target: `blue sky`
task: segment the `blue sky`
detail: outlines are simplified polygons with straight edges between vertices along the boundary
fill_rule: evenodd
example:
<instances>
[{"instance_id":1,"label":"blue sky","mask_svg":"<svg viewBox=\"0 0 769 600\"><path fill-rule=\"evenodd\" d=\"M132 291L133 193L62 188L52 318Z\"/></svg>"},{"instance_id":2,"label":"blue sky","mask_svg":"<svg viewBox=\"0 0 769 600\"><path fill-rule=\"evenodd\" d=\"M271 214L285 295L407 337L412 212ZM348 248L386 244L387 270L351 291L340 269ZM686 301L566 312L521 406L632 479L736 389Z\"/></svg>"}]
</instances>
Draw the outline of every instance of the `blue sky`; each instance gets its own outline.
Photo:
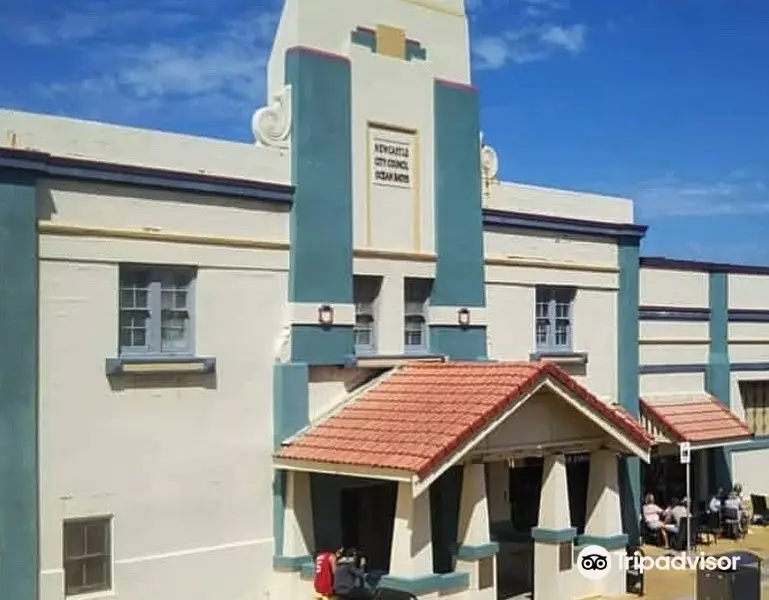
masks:
<instances>
[{"instance_id":1,"label":"blue sky","mask_svg":"<svg viewBox=\"0 0 769 600\"><path fill-rule=\"evenodd\" d=\"M482 94L482 119L485 138L500 154L502 179L633 197L638 221L650 225L644 253L708 260L769 264L769 80L766 63L769 52L769 2L721 0L470 0L474 79ZM278 0L221 0L215 3L186 0L58 0L28 0L22 3L4 2L0 33L0 106L250 142L250 114L264 100L264 69L279 6Z\"/></svg>"}]
</instances>

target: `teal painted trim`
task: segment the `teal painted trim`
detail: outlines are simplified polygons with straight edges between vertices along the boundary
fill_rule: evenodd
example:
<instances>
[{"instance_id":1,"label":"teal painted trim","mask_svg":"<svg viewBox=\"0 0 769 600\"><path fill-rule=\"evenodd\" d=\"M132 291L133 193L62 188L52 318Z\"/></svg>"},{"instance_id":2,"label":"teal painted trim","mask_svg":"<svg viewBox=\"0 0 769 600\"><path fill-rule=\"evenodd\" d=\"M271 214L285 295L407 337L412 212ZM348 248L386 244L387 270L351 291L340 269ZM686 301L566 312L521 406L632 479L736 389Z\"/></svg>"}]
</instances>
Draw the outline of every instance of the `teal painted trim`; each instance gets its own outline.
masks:
<instances>
[{"instance_id":1,"label":"teal painted trim","mask_svg":"<svg viewBox=\"0 0 769 600\"><path fill-rule=\"evenodd\" d=\"M457 549L456 554L457 558L468 560L479 560L493 556L499 553L499 544L495 542L489 542L489 543L478 545L460 545Z\"/></svg>"},{"instance_id":2,"label":"teal painted trim","mask_svg":"<svg viewBox=\"0 0 769 600\"><path fill-rule=\"evenodd\" d=\"M618 400L621 406L635 417L639 417L639 337L639 238L621 238L618 245L619 279L619 290L617 298L618 322L617 354L618 368Z\"/></svg>"},{"instance_id":3,"label":"teal painted trim","mask_svg":"<svg viewBox=\"0 0 769 600\"><path fill-rule=\"evenodd\" d=\"M728 275L724 273L709 273L709 306L710 310L709 331L710 338L708 371L706 375L707 379L706 383L707 391L715 396L724 403L727 407L731 407L730 394L730 370L728 324Z\"/></svg>"},{"instance_id":4,"label":"teal painted trim","mask_svg":"<svg viewBox=\"0 0 769 600\"><path fill-rule=\"evenodd\" d=\"M418 595L425 594L436 591L445 591L469 587L470 582L468 573L453 572L444 574L432 574L416 577L401 577L389 575L384 575L380 580L378 587L398 590Z\"/></svg>"},{"instance_id":5,"label":"teal painted trim","mask_svg":"<svg viewBox=\"0 0 769 600\"><path fill-rule=\"evenodd\" d=\"M312 557L308 556L300 556L292 557L275 555L277 556L273 556L273 568L278 570L291 571L301 571L309 560L312 565Z\"/></svg>"},{"instance_id":6,"label":"teal painted trim","mask_svg":"<svg viewBox=\"0 0 769 600\"><path fill-rule=\"evenodd\" d=\"M351 102L351 76L349 59L300 47L292 47L286 52L285 65L286 83L291 85L292 113L291 178L296 188L290 222L291 247L290 252L289 302L353 303L352 163ZM307 355L300 345L296 357Z\"/></svg>"},{"instance_id":7,"label":"teal painted trim","mask_svg":"<svg viewBox=\"0 0 769 600\"><path fill-rule=\"evenodd\" d=\"M376 32L370 29L362 27L359 27L351 32L350 38L352 43L369 49L376 54L377 49Z\"/></svg>"},{"instance_id":8,"label":"teal painted trim","mask_svg":"<svg viewBox=\"0 0 769 600\"><path fill-rule=\"evenodd\" d=\"M278 450L284 440L294 435L309 423L309 373L307 364L286 363L274 365L273 370L273 447ZM273 522L274 556L282 556L284 540L284 519L286 484L286 472L276 471L273 478Z\"/></svg>"},{"instance_id":9,"label":"teal painted trim","mask_svg":"<svg viewBox=\"0 0 769 600\"><path fill-rule=\"evenodd\" d=\"M535 542L553 544L566 542L575 540L577 533L577 528L552 529L539 527L533 527L531 530L531 537Z\"/></svg>"},{"instance_id":10,"label":"teal painted trim","mask_svg":"<svg viewBox=\"0 0 769 600\"><path fill-rule=\"evenodd\" d=\"M0 599L38 599L39 581L38 380L38 256L36 182L30 175L0 169L0 341L0 458Z\"/></svg>"},{"instance_id":11,"label":"teal painted trim","mask_svg":"<svg viewBox=\"0 0 769 600\"><path fill-rule=\"evenodd\" d=\"M273 499L273 552L276 557L282 555L284 544L285 512L286 480L288 474L284 471L278 471L276 470L273 475L272 489Z\"/></svg>"},{"instance_id":12,"label":"teal painted trim","mask_svg":"<svg viewBox=\"0 0 769 600\"><path fill-rule=\"evenodd\" d=\"M618 238L619 291L617 297L617 342L618 400L621 406L636 419L640 419L639 391L639 370L640 352L639 348L640 258L640 236L628 236ZM624 530L633 541L640 538L640 524L641 474L640 463L638 457L621 457L618 462L621 506Z\"/></svg>"},{"instance_id":13,"label":"teal painted trim","mask_svg":"<svg viewBox=\"0 0 769 600\"><path fill-rule=\"evenodd\" d=\"M609 536L582 535L577 537L577 544L579 547L583 547L591 545L596 545L604 548L607 550L617 550L626 548L628 545L628 535L624 533L615 535Z\"/></svg>"},{"instance_id":14,"label":"teal painted trim","mask_svg":"<svg viewBox=\"0 0 769 600\"><path fill-rule=\"evenodd\" d=\"M730 453L738 452L769 449L769 436L757 436L750 440L737 445L730 446Z\"/></svg>"},{"instance_id":15,"label":"teal painted trim","mask_svg":"<svg viewBox=\"0 0 769 600\"><path fill-rule=\"evenodd\" d=\"M293 362L302 362L312 365L345 365L354 349L354 338L353 325L336 325L329 327L325 327L318 325L291 325L291 357Z\"/></svg>"},{"instance_id":16,"label":"teal painted trim","mask_svg":"<svg viewBox=\"0 0 769 600\"><path fill-rule=\"evenodd\" d=\"M485 284L482 205L481 194L479 107L477 91L471 87L444 81L436 80L434 86L434 122L435 239L436 259L435 276L430 301L434 306L485 307Z\"/></svg>"},{"instance_id":17,"label":"teal painted trim","mask_svg":"<svg viewBox=\"0 0 769 600\"><path fill-rule=\"evenodd\" d=\"M619 240L626 238L643 238L647 230L646 226L631 224L621 224L551 216L483 208L483 219L485 227L494 228L521 229L560 234L573 234Z\"/></svg>"},{"instance_id":18,"label":"teal painted trim","mask_svg":"<svg viewBox=\"0 0 769 600\"><path fill-rule=\"evenodd\" d=\"M709 272L709 306L710 310L709 331L710 342L709 347L709 361L705 376L705 387L707 391L718 399L727 407L731 409L731 369L729 353L729 340L728 329L729 313L728 274L723 272ZM729 489L732 485L732 469L730 451L725 448L711 448L713 475L717 485Z\"/></svg>"},{"instance_id":19,"label":"teal painted trim","mask_svg":"<svg viewBox=\"0 0 769 600\"><path fill-rule=\"evenodd\" d=\"M635 457L624 456L618 458L618 469L623 529L627 534L629 540L641 542L640 520L640 510L642 494L641 489L641 467L639 458Z\"/></svg>"},{"instance_id":20,"label":"teal painted trim","mask_svg":"<svg viewBox=\"0 0 769 600\"><path fill-rule=\"evenodd\" d=\"M313 560L303 563L300 568L300 578L307 580L314 580L315 572L315 564Z\"/></svg>"},{"instance_id":21,"label":"teal painted trim","mask_svg":"<svg viewBox=\"0 0 769 600\"><path fill-rule=\"evenodd\" d=\"M405 57L407 61L415 60L419 60L423 61L427 59L427 54L426 49L422 47L420 43L414 40L410 39L406 40Z\"/></svg>"},{"instance_id":22,"label":"teal painted trim","mask_svg":"<svg viewBox=\"0 0 769 600\"><path fill-rule=\"evenodd\" d=\"M279 448L283 441L297 433L309 424L309 370L307 364L299 363L274 364L273 371L273 416L274 448Z\"/></svg>"},{"instance_id":23,"label":"teal painted trim","mask_svg":"<svg viewBox=\"0 0 769 600\"><path fill-rule=\"evenodd\" d=\"M31 176L38 176L62 179L118 184L182 192L232 197L241 200L278 203L290 206L295 188L288 185L233 178L197 173L174 171L147 167L101 162L87 159L55 156L35 151L10 148L0 148L0 169L5 168L23 170Z\"/></svg>"},{"instance_id":24,"label":"teal painted trim","mask_svg":"<svg viewBox=\"0 0 769 600\"><path fill-rule=\"evenodd\" d=\"M433 325L429 327L430 350L432 354L444 355L454 360L485 360L487 356L486 326L472 326L465 328L459 326Z\"/></svg>"}]
</instances>

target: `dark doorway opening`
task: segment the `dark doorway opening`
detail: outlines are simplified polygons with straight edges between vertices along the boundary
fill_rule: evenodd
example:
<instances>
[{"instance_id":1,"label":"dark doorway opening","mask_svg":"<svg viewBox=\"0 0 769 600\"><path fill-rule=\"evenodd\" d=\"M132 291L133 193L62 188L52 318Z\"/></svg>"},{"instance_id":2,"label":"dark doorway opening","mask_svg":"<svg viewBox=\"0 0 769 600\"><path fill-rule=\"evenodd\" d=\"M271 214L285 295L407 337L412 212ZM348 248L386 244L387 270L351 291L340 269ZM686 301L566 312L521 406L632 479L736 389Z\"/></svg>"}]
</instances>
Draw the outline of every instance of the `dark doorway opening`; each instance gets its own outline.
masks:
<instances>
[{"instance_id":1,"label":"dark doorway opening","mask_svg":"<svg viewBox=\"0 0 769 600\"><path fill-rule=\"evenodd\" d=\"M393 482L383 482L376 484L344 488L341 492L341 512L342 546L349 548L357 548L368 558L368 570L388 572L390 565L390 554L397 499L397 484Z\"/></svg>"}]
</instances>

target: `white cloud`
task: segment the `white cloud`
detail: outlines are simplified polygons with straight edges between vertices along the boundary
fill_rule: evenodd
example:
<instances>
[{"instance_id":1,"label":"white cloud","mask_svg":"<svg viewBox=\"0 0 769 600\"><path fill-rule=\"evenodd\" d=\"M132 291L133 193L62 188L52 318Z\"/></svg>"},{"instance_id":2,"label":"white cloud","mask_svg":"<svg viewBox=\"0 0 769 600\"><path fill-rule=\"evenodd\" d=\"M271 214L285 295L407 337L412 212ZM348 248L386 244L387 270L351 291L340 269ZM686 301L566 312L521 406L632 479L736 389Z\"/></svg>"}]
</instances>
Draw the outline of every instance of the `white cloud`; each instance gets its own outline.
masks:
<instances>
[{"instance_id":1,"label":"white cloud","mask_svg":"<svg viewBox=\"0 0 769 600\"><path fill-rule=\"evenodd\" d=\"M559 52L566 52L572 55L580 53L584 48L587 29L583 24L566 25L544 24L542 25L530 25L506 31L500 34L481 36L476 39L472 47L476 68L483 70L499 69L509 63L525 63L546 59Z\"/></svg>"},{"instance_id":2,"label":"white cloud","mask_svg":"<svg viewBox=\"0 0 769 600\"><path fill-rule=\"evenodd\" d=\"M737 170L720 180L700 182L687 181L671 176L648 182L640 186L635 196L639 214L643 218L688 217L707 217L749 215L769 215L769 188L763 178L755 176L744 170Z\"/></svg>"},{"instance_id":3,"label":"white cloud","mask_svg":"<svg viewBox=\"0 0 769 600\"><path fill-rule=\"evenodd\" d=\"M88 57L79 67L81 78L41 82L37 88L54 104L65 102L69 111L86 118L120 122L140 120L145 124L160 113L168 110L210 123L236 123L244 129L248 127L251 112L264 102L266 63L279 13L275 10L264 10L217 21L215 13L206 15L199 13L187 17L203 22L205 26L187 27L173 35L149 36L148 43L140 44L142 30L138 22L123 31L131 41L123 44L99 44L92 40L83 55ZM124 17L100 22L98 35L107 35L128 21ZM78 30L82 40L88 32L84 28ZM95 25L89 32L93 37L97 29Z\"/></svg>"}]
</instances>

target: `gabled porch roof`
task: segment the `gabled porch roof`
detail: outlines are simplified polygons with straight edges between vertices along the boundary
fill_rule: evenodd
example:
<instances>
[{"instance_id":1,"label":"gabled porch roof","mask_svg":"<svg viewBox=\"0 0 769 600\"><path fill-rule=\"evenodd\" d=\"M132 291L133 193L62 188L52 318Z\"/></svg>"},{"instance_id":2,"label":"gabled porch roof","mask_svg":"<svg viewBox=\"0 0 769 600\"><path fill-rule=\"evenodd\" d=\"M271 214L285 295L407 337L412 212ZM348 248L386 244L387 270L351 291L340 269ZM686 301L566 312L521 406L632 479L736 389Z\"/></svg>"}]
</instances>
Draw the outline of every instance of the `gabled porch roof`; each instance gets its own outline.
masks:
<instances>
[{"instance_id":1,"label":"gabled porch roof","mask_svg":"<svg viewBox=\"0 0 769 600\"><path fill-rule=\"evenodd\" d=\"M674 443L689 442L694 449L722 446L746 441L752 437L748 425L717 398L705 392L691 394L679 394L641 397L641 419L648 432L662 443Z\"/></svg>"},{"instance_id":2,"label":"gabled porch roof","mask_svg":"<svg viewBox=\"0 0 769 600\"><path fill-rule=\"evenodd\" d=\"M333 415L311 425L292 439L286 441L275 457L275 464L280 468L365 475L424 482L457 462L537 392L545 388L559 396L600 429L624 451L648 460L653 439L631 415L617 406L602 401L555 364L544 362L449 362L445 363L413 363L393 370L381 380L345 403Z\"/></svg>"}]
</instances>

